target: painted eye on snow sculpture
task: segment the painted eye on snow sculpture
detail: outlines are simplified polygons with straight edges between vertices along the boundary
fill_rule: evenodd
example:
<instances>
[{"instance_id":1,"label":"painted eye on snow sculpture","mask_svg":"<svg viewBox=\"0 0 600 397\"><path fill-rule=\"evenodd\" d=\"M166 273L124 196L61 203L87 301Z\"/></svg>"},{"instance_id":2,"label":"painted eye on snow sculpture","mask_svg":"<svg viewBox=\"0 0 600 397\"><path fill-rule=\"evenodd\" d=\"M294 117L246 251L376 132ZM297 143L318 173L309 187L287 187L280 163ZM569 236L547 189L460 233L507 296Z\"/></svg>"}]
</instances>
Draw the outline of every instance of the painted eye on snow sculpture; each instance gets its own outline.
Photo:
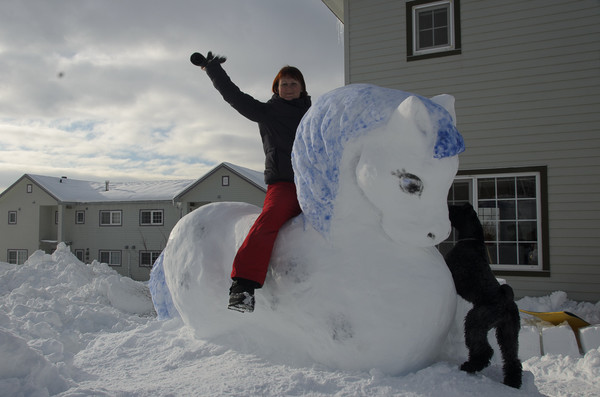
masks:
<instances>
[{"instance_id":1,"label":"painted eye on snow sculpture","mask_svg":"<svg viewBox=\"0 0 600 397\"><path fill-rule=\"evenodd\" d=\"M399 178L399 186L402 191L409 194L415 194L421 196L423 189L423 183L421 179L417 176L413 174L407 172L403 169L402 171L398 170L392 171L392 175L393 175Z\"/></svg>"}]
</instances>

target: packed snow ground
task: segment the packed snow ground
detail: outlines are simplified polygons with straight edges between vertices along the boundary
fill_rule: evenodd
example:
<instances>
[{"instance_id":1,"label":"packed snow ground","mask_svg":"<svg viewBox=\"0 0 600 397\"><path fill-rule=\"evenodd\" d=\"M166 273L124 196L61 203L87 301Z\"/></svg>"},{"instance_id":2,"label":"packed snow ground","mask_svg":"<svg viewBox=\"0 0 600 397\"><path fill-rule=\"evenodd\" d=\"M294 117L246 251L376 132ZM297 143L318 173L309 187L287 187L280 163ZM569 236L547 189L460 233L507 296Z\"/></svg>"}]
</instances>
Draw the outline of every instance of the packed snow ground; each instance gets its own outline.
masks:
<instances>
[{"instance_id":1,"label":"packed snow ground","mask_svg":"<svg viewBox=\"0 0 600 397\"><path fill-rule=\"evenodd\" d=\"M477 375L469 375L457 369L462 358L443 360L417 372L402 376L389 376L376 371L340 371L317 366L306 367L277 363L267 355L240 353L246 349L241 339L238 344L222 345L196 338L192 330L177 319L163 321L156 318L147 285L121 276L103 263L82 264L72 254L62 243L53 255L35 252L24 265L0 264L0 396L286 396L482 396L490 397L519 396L598 396L600 388L600 348L578 358L556 355L534 357L524 362L524 384L521 391L502 385L501 367L494 365ZM600 303L573 302L561 291L548 296L523 298L517 302L521 308L538 311L570 310L594 325L600 322Z\"/></svg>"}]
</instances>

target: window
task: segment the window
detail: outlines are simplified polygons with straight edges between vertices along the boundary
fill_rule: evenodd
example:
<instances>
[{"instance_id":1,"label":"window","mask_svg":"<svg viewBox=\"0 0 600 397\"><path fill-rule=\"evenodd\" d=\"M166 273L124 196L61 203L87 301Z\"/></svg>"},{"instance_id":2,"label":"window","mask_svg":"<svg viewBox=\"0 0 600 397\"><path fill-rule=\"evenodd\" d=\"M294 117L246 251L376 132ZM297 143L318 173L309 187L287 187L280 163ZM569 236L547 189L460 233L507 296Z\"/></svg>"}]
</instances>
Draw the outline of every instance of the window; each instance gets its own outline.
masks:
<instances>
[{"instance_id":1,"label":"window","mask_svg":"<svg viewBox=\"0 0 600 397\"><path fill-rule=\"evenodd\" d=\"M26 249L8 249L7 253L7 257L8 263L13 264L24 264L28 257Z\"/></svg>"},{"instance_id":2,"label":"window","mask_svg":"<svg viewBox=\"0 0 600 397\"><path fill-rule=\"evenodd\" d=\"M8 224L17 224L17 211L8 211Z\"/></svg>"},{"instance_id":3,"label":"window","mask_svg":"<svg viewBox=\"0 0 600 397\"><path fill-rule=\"evenodd\" d=\"M426 0L407 1L406 6L407 48L407 56L409 61L426 58L460 54L460 13L459 0L442 0L436 1Z\"/></svg>"},{"instance_id":4,"label":"window","mask_svg":"<svg viewBox=\"0 0 600 397\"><path fill-rule=\"evenodd\" d=\"M140 225L163 225L163 210L140 210Z\"/></svg>"},{"instance_id":5,"label":"window","mask_svg":"<svg viewBox=\"0 0 600 397\"><path fill-rule=\"evenodd\" d=\"M108 210L100 211L100 226L118 226L122 225L122 210L114 210L110 211Z\"/></svg>"},{"instance_id":6,"label":"window","mask_svg":"<svg viewBox=\"0 0 600 397\"><path fill-rule=\"evenodd\" d=\"M152 267L155 261L157 260L161 253L161 251L140 251L140 267Z\"/></svg>"},{"instance_id":7,"label":"window","mask_svg":"<svg viewBox=\"0 0 600 397\"><path fill-rule=\"evenodd\" d=\"M33 189L33 188L32 184L27 184L26 187L26 192L28 193L32 193Z\"/></svg>"},{"instance_id":8,"label":"window","mask_svg":"<svg viewBox=\"0 0 600 397\"><path fill-rule=\"evenodd\" d=\"M79 210L75 212L75 223L78 224L85 224L85 211L81 210Z\"/></svg>"},{"instance_id":9,"label":"window","mask_svg":"<svg viewBox=\"0 0 600 397\"><path fill-rule=\"evenodd\" d=\"M99 253L99 259L101 263L105 263L111 266L120 266L121 264L121 251L100 250Z\"/></svg>"},{"instance_id":10,"label":"window","mask_svg":"<svg viewBox=\"0 0 600 397\"><path fill-rule=\"evenodd\" d=\"M484 173L473 175L457 175L448 197L449 204L459 204L470 201L478 212L480 220L484 228L484 236L492 269L496 271L510 271L519 272L528 271L540 273L549 270L547 241L546 190L546 167L540 167L535 169L509 170L505 173ZM456 238L453 231L449 239L440 245L440 250L444 255L455 244Z\"/></svg>"},{"instance_id":11,"label":"window","mask_svg":"<svg viewBox=\"0 0 600 397\"><path fill-rule=\"evenodd\" d=\"M229 186L229 177L227 174L226 176L222 176L222 186Z\"/></svg>"},{"instance_id":12,"label":"window","mask_svg":"<svg viewBox=\"0 0 600 397\"><path fill-rule=\"evenodd\" d=\"M84 250L82 249L76 249L75 248L74 253L76 257L79 261L84 262Z\"/></svg>"}]
</instances>

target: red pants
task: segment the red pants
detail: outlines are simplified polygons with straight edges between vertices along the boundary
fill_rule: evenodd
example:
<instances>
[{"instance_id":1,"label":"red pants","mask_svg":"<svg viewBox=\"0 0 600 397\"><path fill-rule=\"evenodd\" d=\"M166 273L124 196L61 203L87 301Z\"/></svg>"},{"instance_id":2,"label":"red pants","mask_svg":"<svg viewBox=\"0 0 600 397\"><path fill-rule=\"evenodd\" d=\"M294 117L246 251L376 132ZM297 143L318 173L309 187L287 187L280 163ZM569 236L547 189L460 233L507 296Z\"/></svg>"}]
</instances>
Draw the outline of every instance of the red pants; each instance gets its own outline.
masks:
<instances>
[{"instance_id":1,"label":"red pants","mask_svg":"<svg viewBox=\"0 0 600 397\"><path fill-rule=\"evenodd\" d=\"M290 219L300 214L301 210L297 198L295 184L290 182L277 182L268 186L266 195L261 213L251 228L246 238L237 253L233 263L232 278L237 277L257 282L262 286L266 277L273 248L279 229Z\"/></svg>"}]
</instances>

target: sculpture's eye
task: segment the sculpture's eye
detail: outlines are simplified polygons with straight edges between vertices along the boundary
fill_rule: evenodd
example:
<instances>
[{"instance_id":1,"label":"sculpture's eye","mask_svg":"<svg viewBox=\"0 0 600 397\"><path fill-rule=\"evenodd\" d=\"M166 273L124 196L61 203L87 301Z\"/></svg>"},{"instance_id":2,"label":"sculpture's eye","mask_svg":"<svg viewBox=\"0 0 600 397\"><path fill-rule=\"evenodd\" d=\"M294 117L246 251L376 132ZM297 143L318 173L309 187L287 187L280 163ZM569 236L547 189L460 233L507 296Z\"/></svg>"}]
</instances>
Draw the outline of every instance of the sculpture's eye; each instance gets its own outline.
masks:
<instances>
[{"instance_id":1,"label":"sculpture's eye","mask_svg":"<svg viewBox=\"0 0 600 397\"><path fill-rule=\"evenodd\" d=\"M421 179L417 176L413 174L407 172L403 169L402 171L398 170L392 172L392 176L393 175L399 178L399 185L400 189L406 193L411 194L417 194L419 197L422 193L423 189L423 183Z\"/></svg>"}]
</instances>

